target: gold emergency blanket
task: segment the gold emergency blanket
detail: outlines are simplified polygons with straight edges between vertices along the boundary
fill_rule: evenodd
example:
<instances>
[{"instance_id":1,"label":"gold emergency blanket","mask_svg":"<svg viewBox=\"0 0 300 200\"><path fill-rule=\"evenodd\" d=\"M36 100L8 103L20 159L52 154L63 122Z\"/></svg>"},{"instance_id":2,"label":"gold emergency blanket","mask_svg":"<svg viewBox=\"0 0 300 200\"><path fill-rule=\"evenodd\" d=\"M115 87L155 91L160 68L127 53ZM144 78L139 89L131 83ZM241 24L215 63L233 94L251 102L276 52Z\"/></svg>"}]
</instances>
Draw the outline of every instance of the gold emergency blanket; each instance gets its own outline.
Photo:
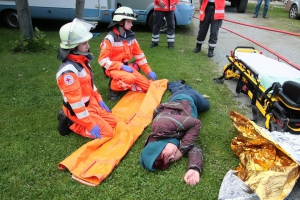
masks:
<instances>
[{"instance_id":1,"label":"gold emergency blanket","mask_svg":"<svg viewBox=\"0 0 300 200\"><path fill-rule=\"evenodd\" d=\"M115 106L112 110L112 113L117 117L118 123L114 130L114 136L112 139L108 138L103 138L90 141L81 147L64 160L58 164L59 169L63 170L67 168L72 174L72 178L84 184L91 186L96 186L102 182L106 178L125 155L143 131L151 122L154 109L158 106L165 91L166 92L168 80L164 79L151 82L150 87L147 93L142 93L129 91Z\"/></svg>"},{"instance_id":2,"label":"gold emergency blanket","mask_svg":"<svg viewBox=\"0 0 300 200\"><path fill-rule=\"evenodd\" d=\"M240 163L236 170L236 175L242 180L258 195L261 200L280 200L285 198L292 190L299 176L299 163L294 159L260 127L247 118L240 114L233 111L229 114L238 135L231 141L231 148L235 154L239 157Z\"/></svg>"}]
</instances>

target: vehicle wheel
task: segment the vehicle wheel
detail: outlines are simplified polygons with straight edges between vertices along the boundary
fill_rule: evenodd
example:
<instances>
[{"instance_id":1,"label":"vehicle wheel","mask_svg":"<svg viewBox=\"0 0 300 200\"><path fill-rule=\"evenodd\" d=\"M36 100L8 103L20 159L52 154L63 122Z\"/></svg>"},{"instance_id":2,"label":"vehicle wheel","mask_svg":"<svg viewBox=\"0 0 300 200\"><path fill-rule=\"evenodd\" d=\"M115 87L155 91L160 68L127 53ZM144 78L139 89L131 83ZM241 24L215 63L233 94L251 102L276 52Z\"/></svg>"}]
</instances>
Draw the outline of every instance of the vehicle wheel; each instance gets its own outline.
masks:
<instances>
[{"instance_id":1,"label":"vehicle wheel","mask_svg":"<svg viewBox=\"0 0 300 200\"><path fill-rule=\"evenodd\" d=\"M17 11L15 10L9 10L3 13L3 21L6 26L10 28L15 28L13 29L19 28L18 18Z\"/></svg>"},{"instance_id":2,"label":"vehicle wheel","mask_svg":"<svg viewBox=\"0 0 300 200\"><path fill-rule=\"evenodd\" d=\"M166 33L167 31L167 23L165 17L164 17L163 21L162 21L160 29L160 33ZM153 22L154 24L153 19L153 17L154 13L150 13L152 14L150 15L148 25L151 31L153 31Z\"/></svg>"},{"instance_id":3,"label":"vehicle wheel","mask_svg":"<svg viewBox=\"0 0 300 200\"><path fill-rule=\"evenodd\" d=\"M237 3L237 12L240 13L245 13L247 7L248 1L249 0L239 0Z\"/></svg>"},{"instance_id":4,"label":"vehicle wheel","mask_svg":"<svg viewBox=\"0 0 300 200\"><path fill-rule=\"evenodd\" d=\"M293 19L296 19L298 14L298 9L296 5L292 5L289 12L289 17Z\"/></svg>"}]
</instances>

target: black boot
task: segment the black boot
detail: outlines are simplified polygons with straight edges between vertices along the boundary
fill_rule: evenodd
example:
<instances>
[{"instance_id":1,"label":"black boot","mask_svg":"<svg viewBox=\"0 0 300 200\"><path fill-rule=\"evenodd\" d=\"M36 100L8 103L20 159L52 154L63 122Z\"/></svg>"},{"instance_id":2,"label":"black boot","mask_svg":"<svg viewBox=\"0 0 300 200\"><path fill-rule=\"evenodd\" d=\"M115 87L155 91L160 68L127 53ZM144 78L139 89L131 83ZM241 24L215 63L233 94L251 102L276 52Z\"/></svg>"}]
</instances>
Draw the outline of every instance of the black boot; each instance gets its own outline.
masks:
<instances>
[{"instance_id":1,"label":"black boot","mask_svg":"<svg viewBox=\"0 0 300 200\"><path fill-rule=\"evenodd\" d=\"M174 42L168 42L168 48L170 49L174 49Z\"/></svg>"},{"instance_id":2,"label":"black boot","mask_svg":"<svg viewBox=\"0 0 300 200\"><path fill-rule=\"evenodd\" d=\"M158 42L152 42L149 46L149 48L152 48L158 46Z\"/></svg>"},{"instance_id":3,"label":"black boot","mask_svg":"<svg viewBox=\"0 0 300 200\"><path fill-rule=\"evenodd\" d=\"M194 50L193 51L194 53L198 53L201 49L202 44L196 43L196 46Z\"/></svg>"},{"instance_id":4,"label":"black boot","mask_svg":"<svg viewBox=\"0 0 300 200\"><path fill-rule=\"evenodd\" d=\"M208 57L210 57L210 58L214 56L214 48L213 47L209 47L208 52Z\"/></svg>"},{"instance_id":5,"label":"black boot","mask_svg":"<svg viewBox=\"0 0 300 200\"><path fill-rule=\"evenodd\" d=\"M115 102L116 101L118 100L118 93L114 91L109 88L109 96L110 100Z\"/></svg>"},{"instance_id":6,"label":"black boot","mask_svg":"<svg viewBox=\"0 0 300 200\"><path fill-rule=\"evenodd\" d=\"M110 88L112 79L110 79L109 84L109 88L108 86L109 90L109 99L112 101L117 101L118 99L118 93L114 91Z\"/></svg>"},{"instance_id":7,"label":"black boot","mask_svg":"<svg viewBox=\"0 0 300 200\"><path fill-rule=\"evenodd\" d=\"M68 118L67 117L64 113L63 110L59 110L58 114L57 116L59 121L58 130L59 132L62 136L69 135L71 131L69 128Z\"/></svg>"}]
</instances>

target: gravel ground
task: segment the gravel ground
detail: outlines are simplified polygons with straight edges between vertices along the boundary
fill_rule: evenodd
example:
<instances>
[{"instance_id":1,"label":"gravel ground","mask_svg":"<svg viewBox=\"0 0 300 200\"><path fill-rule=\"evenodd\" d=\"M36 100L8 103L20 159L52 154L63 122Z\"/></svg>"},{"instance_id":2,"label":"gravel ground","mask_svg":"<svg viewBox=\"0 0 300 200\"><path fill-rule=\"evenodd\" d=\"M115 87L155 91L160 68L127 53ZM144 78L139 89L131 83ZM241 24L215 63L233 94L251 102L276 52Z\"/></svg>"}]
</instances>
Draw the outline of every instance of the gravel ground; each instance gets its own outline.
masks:
<instances>
[{"instance_id":1,"label":"gravel ground","mask_svg":"<svg viewBox=\"0 0 300 200\"><path fill-rule=\"evenodd\" d=\"M240 25L224 21L222 27L224 27L254 40L265 46L280 55L286 58L300 67L299 51L300 47L300 37L292 36L280 33L273 32L250 27ZM220 66L220 74L221 76L221 71L224 65L228 64L228 60L225 56L230 54L230 51L235 49L238 46L250 46L261 52L265 55L271 58L277 59L276 56L259 46L239 36L221 28L219 32L219 36L218 45L215 50L215 55L212 59ZM267 26L269 20L273 19L265 19L261 17L262 9L261 9L259 18L252 18L252 15L236 12L236 8L231 7L227 3L226 12L226 19L260 26ZM242 94L233 98L239 102L242 108L247 110L247 117L252 119L252 114L250 108L250 98L247 96ZM296 200L300 199L300 181L299 179L292 191L286 200ZM225 82L233 93L234 94L236 85L236 81L225 81ZM258 118L257 124L264 127L265 118L261 115ZM193 23L195 27L195 35L197 35L198 27L199 23L198 19L194 19ZM208 37L202 47L202 51L207 53L208 47ZM195 3L195 7L199 9L199 4Z\"/></svg>"}]
</instances>

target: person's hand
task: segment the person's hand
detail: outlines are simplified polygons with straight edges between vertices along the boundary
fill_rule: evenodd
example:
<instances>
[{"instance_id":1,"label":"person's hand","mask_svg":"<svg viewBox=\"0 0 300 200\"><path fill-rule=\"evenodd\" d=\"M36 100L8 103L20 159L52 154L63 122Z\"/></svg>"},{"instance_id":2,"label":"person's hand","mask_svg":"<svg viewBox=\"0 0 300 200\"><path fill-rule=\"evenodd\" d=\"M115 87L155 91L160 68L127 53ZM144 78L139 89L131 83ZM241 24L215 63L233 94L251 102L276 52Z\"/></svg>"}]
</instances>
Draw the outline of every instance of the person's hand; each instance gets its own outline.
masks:
<instances>
[{"instance_id":1,"label":"person's hand","mask_svg":"<svg viewBox=\"0 0 300 200\"><path fill-rule=\"evenodd\" d=\"M181 151L178 149L177 148L176 154L175 152L174 158L171 159L170 162L174 162L178 160L183 156Z\"/></svg>"},{"instance_id":2,"label":"person's hand","mask_svg":"<svg viewBox=\"0 0 300 200\"><path fill-rule=\"evenodd\" d=\"M160 1L159 4L160 7L163 8L165 7L165 3L162 1Z\"/></svg>"},{"instance_id":3,"label":"person's hand","mask_svg":"<svg viewBox=\"0 0 300 200\"><path fill-rule=\"evenodd\" d=\"M90 133L93 135L94 139L100 138L98 139L102 138L100 131L100 129L97 124L91 129Z\"/></svg>"},{"instance_id":4,"label":"person's hand","mask_svg":"<svg viewBox=\"0 0 300 200\"><path fill-rule=\"evenodd\" d=\"M100 101L99 103L100 107L106 110L107 112L111 112L111 111L105 103L104 101Z\"/></svg>"},{"instance_id":5,"label":"person's hand","mask_svg":"<svg viewBox=\"0 0 300 200\"><path fill-rule=\"evenodd\" d=\"M120 68L123 70L130 73L133 73L133 69L127 65L124 65Z\"/></svg>"},{"instance_id":6,"label":"person's hand","mask_svg":"<svg viewBox=\"0 0 300 200\"><path fill-rule=\"evenodd\" d=\"M200 179L200 175L198 171L193 169L189 169L185 175L184 178L185 182L189 185L195 185L199 183Z\"/></svg>"},{"instance_id":7,"label":"person's hand","mask_svg":"<svg viewBox=\"0 0 300 200\"><path fill-rule=\"evenodd\" d=\"M156 80L157 77L155 72L152 71L147 74L150 79L155 80Z\"/></svg>"}]
</instances>

